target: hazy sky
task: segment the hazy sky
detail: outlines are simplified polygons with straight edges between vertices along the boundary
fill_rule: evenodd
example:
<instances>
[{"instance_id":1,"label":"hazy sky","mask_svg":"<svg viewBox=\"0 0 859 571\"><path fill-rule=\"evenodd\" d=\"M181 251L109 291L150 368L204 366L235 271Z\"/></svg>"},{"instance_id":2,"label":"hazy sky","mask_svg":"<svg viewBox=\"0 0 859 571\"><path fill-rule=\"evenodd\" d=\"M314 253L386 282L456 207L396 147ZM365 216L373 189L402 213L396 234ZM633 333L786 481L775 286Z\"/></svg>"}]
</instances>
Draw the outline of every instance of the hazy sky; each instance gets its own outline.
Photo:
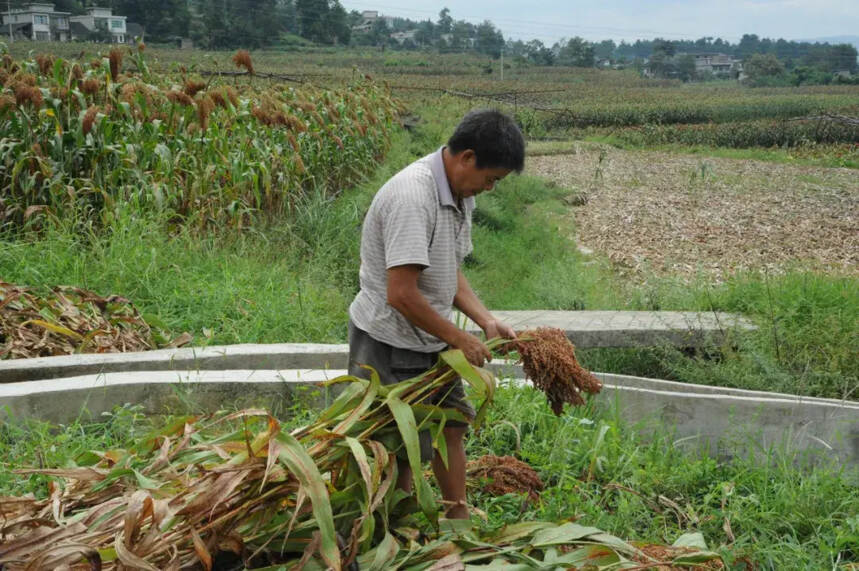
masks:
<instances>
[{"instance_id":1,"label":"hazy sky","mask_svg":"<svg viewBox=\"0 0 859 571\"><path fill-rule=\"evenodd\" d=\"M415 20L436 19L443 6L450 8L452 17L475 22L490 19L509 39L538 39L550 44L562 37L581 36L588 40L613 39L617 41L661 37L668 39L718 37L735 42L745 33L755 33L762 37L794 39L802 39L859 34L859 0L718 0L714 1L670 0L613 0L609 1L551 0L522 0L515 2L491 0L411 0L407 2L388 0L340 0L347 10L376 10L386 15L406 17Z\"/></svg>"}]
</instances>

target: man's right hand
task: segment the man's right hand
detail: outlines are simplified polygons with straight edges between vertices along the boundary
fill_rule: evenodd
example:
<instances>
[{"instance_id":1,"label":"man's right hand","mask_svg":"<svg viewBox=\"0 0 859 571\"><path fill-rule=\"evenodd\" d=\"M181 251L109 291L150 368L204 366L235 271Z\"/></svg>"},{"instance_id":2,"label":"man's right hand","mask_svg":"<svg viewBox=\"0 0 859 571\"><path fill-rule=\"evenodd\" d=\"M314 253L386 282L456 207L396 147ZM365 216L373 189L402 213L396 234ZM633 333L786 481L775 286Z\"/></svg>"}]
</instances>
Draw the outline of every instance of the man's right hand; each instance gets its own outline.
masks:
<instances>
[{"instance_id":1,"label":"man's right hand","mask_svg":"<svg viewBox=\"0 0 859 571\"><path fill-rule=\"evenodd\" d=\"M492 356L486 345L473 335L462 331L462 335L459 338L456 343L452 345L453 348L462 350L465 356L470 363L478 367L483 366L486 361L491 360Z\"/></svg>"}]
</instances>

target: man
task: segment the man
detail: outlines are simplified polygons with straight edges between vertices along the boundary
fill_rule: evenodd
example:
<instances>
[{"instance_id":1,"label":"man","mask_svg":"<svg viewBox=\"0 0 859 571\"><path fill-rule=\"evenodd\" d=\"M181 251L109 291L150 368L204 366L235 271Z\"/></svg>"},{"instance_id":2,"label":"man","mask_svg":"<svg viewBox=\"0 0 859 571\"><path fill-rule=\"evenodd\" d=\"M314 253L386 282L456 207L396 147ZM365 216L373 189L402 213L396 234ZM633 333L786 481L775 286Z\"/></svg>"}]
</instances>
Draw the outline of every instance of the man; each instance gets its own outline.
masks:
<instances>
[{"instance_id":1,"label":"man","mask_svg":"<svg viewBox=\"0 0 859 571\"><path fill-rule=\"evenodd\" d=\"M350 350L349 373L367 379L370 373L360 365L369 365L378 372L383 383L390 384L416 376L434 366L439 353L449 347L462 350L470 362L479 367L492 356L483 341L455 326L451 321L454 306L482 328L487 337L515 338L514 329L493 317L473 291L459 267L472 250L471 237L472 214L477 194L487 191L512 171L521 172L524 164L524 140L513 120L498 111L484 110L470 112L461 121L446 146L406 167L392 178L377 192L364 220L361 245L360 290L350 307L349 340ZM427 430L420 435L422 460L431 460L446 505L448 518L469 518L466 502L464 436L468 425L450 421L444 428L448 465L433 451ZM456 409L471 421L476 413L465 398L462 381L458 378L437 405ZM399 461L398 487L411 492L411 472L407 462Z\"/></svg>"}]
</instances>

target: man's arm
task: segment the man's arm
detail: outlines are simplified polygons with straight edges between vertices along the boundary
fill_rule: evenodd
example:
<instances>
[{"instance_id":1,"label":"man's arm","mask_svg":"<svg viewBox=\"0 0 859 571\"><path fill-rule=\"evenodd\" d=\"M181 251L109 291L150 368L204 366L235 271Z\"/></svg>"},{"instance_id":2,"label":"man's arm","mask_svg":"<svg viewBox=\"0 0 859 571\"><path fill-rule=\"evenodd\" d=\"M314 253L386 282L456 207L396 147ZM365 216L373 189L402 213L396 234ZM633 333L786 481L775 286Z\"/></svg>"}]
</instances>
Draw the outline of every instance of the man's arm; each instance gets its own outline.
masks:
<instances>
[{"instance_id":1,"label":"man's arm","mask_svg":"<svg viewBox=\"0 0 859 571\"><path fill-rule=\"evenodd\" d=\"M484 305L474 292L462 271L458 270L457 292L454 299L454 306L465 314L485 332L487 339L498 337L511 339L516 338L515 331L508 325L494 317Z\"/></svg>"},{"instance_id":2,"label":"man's arm","mask_svg":"<svg viewBox=\"0 0 859 571\"><path fill-rule=\"evenodd\" d=\"M476 337L458 328L451 322L437 313L419 290L417 283L422 267L418 265L403 265L387 269L387 302L414 325L442 340L452 347L462 350L469 361L476 366L482 366L485 361L491 358L491 354L487 347Z\"/></svg>"}]
</instances>

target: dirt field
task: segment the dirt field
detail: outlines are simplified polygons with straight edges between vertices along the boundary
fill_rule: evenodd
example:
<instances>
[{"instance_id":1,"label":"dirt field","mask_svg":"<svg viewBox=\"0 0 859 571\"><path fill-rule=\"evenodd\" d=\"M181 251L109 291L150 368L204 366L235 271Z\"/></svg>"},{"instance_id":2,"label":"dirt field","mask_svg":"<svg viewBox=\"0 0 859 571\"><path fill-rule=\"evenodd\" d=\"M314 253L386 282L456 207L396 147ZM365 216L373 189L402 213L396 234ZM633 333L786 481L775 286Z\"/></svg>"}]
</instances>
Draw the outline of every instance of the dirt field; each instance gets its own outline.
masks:
<instances>
[{"instance_id":1,"label":"dirt field","mask_svg":"<svg viewBox=\"0 0 859 571\"><path fill-rule=\"evenodd\" d=\"M573 154L529 157L526 171L546 178L569 190L583 192L588 199L584 205L570 207L576 222L578 244L608 256L618 266L634 272L651 272L689 276L702 273L716 279L737 270L770 268L774 272L799 265L854 275L859 274L859 170L795 166L777 163L639 151L624 151L608 147L581 145Z\"/></svg>"}]
</instances>

